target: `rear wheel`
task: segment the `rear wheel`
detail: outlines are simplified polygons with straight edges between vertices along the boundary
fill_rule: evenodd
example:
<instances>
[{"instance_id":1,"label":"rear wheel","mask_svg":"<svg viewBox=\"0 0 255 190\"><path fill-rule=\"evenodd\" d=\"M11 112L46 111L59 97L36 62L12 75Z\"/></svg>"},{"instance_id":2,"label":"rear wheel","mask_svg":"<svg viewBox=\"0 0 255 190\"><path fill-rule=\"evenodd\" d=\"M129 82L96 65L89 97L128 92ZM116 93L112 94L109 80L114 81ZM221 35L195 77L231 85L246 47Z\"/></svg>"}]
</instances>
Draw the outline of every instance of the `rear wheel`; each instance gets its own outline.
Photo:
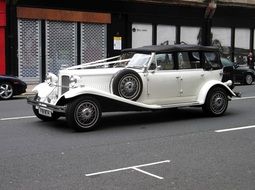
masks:
<instances>
[{"instance_id":1,"label":"rear wheel","mask_svg":"<svg viewBox=\"0 0 255 190\"><path fill-rule=\"evenodd\" d=\"M93 130L98 127L101 117L102 114L99 102L94 98L89 96L84 96L82 97L76 98L74 101L70 102L67 106L66 117L69 124L69 126L73 127L75 130L80 131L89 131Z\"/></svg>"},{"instance_id":2,"label":"rear wheel","mask_svg":"<svg viewBox=\"0 0 255 190\"><path fill-rule=\"evenodd\" d=\"M226 91L223 88L217 87L212 89L208 92L205 103L202 108L205 113L212 116L219 116L223 114L226 110L228 106L228 99Z\"/></svg>"},{"instance_id":3,"label":"rear wheel","mask_svg":"<svg viewBox=\"0 0 255 190\"><path fill-rule=\"evenodd\" d=\"M244 82L246 83L244 84L251 85L253 82L253 78L252 74L248 74L250 73L246 74Z\"/></svg>"}]
</instances>

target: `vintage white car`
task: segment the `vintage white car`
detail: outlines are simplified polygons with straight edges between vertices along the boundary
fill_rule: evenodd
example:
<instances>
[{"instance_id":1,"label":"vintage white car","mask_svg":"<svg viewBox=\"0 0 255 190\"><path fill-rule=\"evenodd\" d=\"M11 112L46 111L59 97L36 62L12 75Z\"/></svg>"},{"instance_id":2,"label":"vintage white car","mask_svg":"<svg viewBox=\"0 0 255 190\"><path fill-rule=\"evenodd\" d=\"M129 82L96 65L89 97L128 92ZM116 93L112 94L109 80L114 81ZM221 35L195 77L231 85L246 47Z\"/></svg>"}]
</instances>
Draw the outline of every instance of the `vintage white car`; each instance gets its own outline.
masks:
<instances>
[{"instance_id":1,"label":"vintage white car","mask_svg":"<svg viewBox=\"0 0 255 190\"><path fill-rule=\"evenodd\" d=\"M48 74L46 81L36 86L33 90L37 96L28 98L28 103L33 105L33 110L36 116L44 121L55 120L61 116L65 116L70 126L74 127L77 131L88 131L100 126L100 120L103 112L155 110L181 107L192 106L201 106L204 112L213 116L220 116L225 112L228 106L228 102L231 98L237 95L228 87L232 85L232 81L222 81L223 75L223 70L218 50L213 47L208 47L193 45L168 45L164 46L147 46L139 48L123 50L120 56L79 65L60 70L58 76L51 73Z\"/></svg>"}]
</instances>

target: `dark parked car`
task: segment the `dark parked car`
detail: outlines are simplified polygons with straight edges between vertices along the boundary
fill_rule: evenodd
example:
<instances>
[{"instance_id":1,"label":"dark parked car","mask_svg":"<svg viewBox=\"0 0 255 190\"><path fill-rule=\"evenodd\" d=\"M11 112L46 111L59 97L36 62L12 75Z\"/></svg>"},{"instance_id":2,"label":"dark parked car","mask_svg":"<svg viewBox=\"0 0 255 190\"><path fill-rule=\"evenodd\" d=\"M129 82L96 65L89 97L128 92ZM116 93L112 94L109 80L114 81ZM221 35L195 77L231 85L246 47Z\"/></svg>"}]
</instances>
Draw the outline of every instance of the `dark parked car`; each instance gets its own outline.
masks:
<instances>
[{"instance_id":1,"label":"dark parked car","mask_svg":"<svg viewBox=\"0 0 255 190\"><path fill-rule=\"evenodd\" d=\"M23 81L16 77L8 76L6 76L0 75L0 99L9 99L13 97L14 95L18 95L23 93L26 92L27 84Z\"/></svg>"},{"instance_id":2,"label":"dark parked car","mask_svg":"<svg viewBox=\"0 0 255 190\"><path fill-rule=\"evenodd\" d=\"M233 80L234 84L235 83L239 82L238 83L250 85L253 83L255 76L255 71L247 66L239 66L238 64L234 63L228 59L226 58L221 58L221 61L224 67L224 77L228 79Z\"/></svg>"}]
</instances>

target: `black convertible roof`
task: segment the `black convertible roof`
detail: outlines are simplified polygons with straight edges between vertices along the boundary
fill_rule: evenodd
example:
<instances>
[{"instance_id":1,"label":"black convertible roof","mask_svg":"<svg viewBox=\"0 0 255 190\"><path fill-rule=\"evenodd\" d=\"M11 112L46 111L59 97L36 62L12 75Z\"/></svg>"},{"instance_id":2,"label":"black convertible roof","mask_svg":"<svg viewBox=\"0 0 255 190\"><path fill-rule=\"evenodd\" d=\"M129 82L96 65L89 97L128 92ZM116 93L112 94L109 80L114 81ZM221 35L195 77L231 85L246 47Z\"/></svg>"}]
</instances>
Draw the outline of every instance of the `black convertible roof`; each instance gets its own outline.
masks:
<instances>
[{"instance_id":1,"label":"black convertible roof","mask_svg":"<svg viewBox=\"0 0 255 190\"><path fill-rule=\"evenodd\" d=\"M179 44L177 45L157 45L145 46L137 48L133 48L125 49L122 50L123 53L128 52L140 53L144 53L148 54L153 52L158 53L163 53L179 51L218 51L218 49L217 47L209 46L193 45Z\"/></svg>"}]
</instances>

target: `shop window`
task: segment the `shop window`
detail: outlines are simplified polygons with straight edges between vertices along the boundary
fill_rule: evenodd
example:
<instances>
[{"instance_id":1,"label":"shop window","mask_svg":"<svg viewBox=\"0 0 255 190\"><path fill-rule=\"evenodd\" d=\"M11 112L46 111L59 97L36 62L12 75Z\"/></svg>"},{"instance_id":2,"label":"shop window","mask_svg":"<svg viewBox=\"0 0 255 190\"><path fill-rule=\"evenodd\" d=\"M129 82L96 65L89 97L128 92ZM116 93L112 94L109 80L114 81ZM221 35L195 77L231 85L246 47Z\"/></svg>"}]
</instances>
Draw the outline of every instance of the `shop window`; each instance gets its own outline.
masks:
<instances>
[{"instance_id":1,"label":"shop window","mask_svg":"<svg viewBox=\"0 0 255 190\"><path fill-rule=\"evenodd\" d=\"M237 64L242 65L246 65L247 63L247 56L249 52L250 42L250 30L248 29L235 29L235 43L234 56L234 60Z\"/></svg>"},{"instance_id":2,"label":"shop window","mask_svg":"<svg viewBox=\"0 0 255 190\"><path fill-rule=\"evenodd\" d=\"M212 45L219 48L220 51L222 56L227 58L231 59L231 53L232 55L231 46L231 28L215 27L214 26L211 30L212 38Z\"/></svg>"},{"instance_id":3,"label":"shop window","mask_svg":"<svg viewBox=\"0 0 255 190\"><path fill-rule=\"evenodd\" d=\"M190 44L199 44L200 40L200 34L201 36L200 29L199 27L190 27L182 26L181 28L180 39L181 43Z\"/></svg>"},{"instance_id":4,"label":"shop window","mask_svg":"<svg viewBox=\"0 0 255 190\"><path fill-rule=\"evenodd\" d=\"M157 45L170 45L175 44L176 40L176 28L175 26L165 25L157 25Z\"/></svg>"},{"instance_id":5,"label":"shop window","mask_svg":"<svg viewBox=\"0 0 255 190\"><path fill-rule=\"evenodd\" d=\"M135 48L148 45L152 45L152 24L145 24L137 23L133 23L132 26L132 48Z\"/></svg>"}]
</instances>

